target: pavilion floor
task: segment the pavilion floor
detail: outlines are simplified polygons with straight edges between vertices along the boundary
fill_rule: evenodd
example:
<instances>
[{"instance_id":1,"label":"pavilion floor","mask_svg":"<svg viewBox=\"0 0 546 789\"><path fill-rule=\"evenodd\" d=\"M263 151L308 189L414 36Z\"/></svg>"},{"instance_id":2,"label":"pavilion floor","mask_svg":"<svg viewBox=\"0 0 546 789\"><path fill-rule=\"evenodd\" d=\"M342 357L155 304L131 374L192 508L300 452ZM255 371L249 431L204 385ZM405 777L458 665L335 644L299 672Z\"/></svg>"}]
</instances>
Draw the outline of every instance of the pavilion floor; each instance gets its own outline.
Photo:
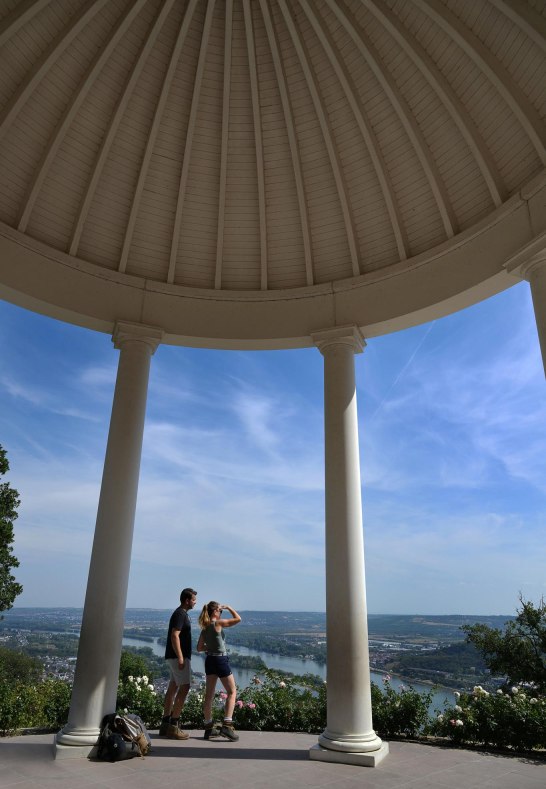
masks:
<instances>
[{"instance_id":1,"label":"pavilion floor","mask_svg":"<svg viewBox=\"0 0 546 789\"><path fill-rule=\"evenodd\" d=\"M164 789L169 786L187 789L294 789L304 787L327 787L331 789L446 789L544 789L546 785L546 761L410 742L389 742L390 755L376 768L318 762L309 760L308 749L317 742L314 735L264 732L241 732L238 743L202 739L202 732L194 730L187 741L177 742L158 738L156 732L152 732L152 752L144 759L135 758L117 763L99 762L81 758L54 760L53 755L53 735L27 735L0 739L0 789L82 789L98 787L105 789Z\"/></svg>"}]
</instances>

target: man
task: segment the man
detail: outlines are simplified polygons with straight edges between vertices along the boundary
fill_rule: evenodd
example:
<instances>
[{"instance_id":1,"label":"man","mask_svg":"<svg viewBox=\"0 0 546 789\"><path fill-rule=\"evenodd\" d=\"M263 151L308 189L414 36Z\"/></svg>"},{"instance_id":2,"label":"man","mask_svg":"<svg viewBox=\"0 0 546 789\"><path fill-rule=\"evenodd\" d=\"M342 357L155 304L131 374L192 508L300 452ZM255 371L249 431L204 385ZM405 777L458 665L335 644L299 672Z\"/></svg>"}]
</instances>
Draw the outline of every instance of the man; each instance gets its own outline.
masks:
<instances>
[{"instance_id":1,"label":"man","mask_svg":"<svg viewBox=\"0 0 546 789\"><path fill-rule=\"evenodd\" d=\"M165 654L170 674L170 681L166 692L163 716L158 735L178 740L185 740L189 738L189 734L179 729L178 724L180 715L190 688L191 676L191 656L192 652L191 623L187 612L195 607L197 592L190 588L184 588L180 595L180 605L173 613L170 619Z\"/></svg>"}]
</instances>

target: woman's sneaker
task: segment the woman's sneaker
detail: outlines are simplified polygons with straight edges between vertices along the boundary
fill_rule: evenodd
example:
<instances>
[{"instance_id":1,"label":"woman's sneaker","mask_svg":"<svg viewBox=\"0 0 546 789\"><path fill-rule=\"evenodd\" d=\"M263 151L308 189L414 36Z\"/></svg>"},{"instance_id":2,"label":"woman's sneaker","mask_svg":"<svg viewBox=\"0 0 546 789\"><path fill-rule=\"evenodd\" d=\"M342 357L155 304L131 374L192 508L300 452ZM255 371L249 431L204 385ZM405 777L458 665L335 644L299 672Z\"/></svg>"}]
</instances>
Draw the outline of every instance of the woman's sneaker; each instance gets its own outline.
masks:
<instances>
[{"instance_id":1,"label":"woman's sneaker","mask_svg":"<svg viewBox=\"0 0 546 789\"><path fill-rule=\"evenodd\" d=\"M236 733L232 724L224 722L220 729L220 735L227 737L230 741L238 741L240 736Z\"/></svg>"},{"instance_id":2,"label":"woman's sneaker","mask_svg":"<svg viewBox=\"0 0 546 789\"><path fill-rule=\"evenodd\" d=\"M205 724L204 729L204 739L208 740L211 737L218 737L220 734L220 727L212 722Z\"/></svg>"}]
</instances>

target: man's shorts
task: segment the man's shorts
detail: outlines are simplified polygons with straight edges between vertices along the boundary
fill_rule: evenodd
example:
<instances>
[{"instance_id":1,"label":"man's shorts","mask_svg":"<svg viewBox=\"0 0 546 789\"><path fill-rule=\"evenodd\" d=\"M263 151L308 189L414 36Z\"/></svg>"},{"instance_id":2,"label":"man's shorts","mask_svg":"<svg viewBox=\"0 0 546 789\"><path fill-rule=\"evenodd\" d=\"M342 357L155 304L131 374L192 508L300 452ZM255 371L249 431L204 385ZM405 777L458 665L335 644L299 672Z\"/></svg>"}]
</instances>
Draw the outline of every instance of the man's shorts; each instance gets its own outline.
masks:
<instances>
[{"instance_id":1,"label":"man's shorts","mask_svg":"<svg viewBox=\"0 0 546 789\"><path fill-rule=\"evenodd\" d=\"M171 680L178 686L191 684L191 659L187 658L184 658L184 665L182 669L179 668L178 659L176 658L170 658L165 660L168 665Z\"/></svg>"},{"instance_id":2,"label":"man's shorts","mask_svg":"<svg viewBox=\"0 0 546 789\"><path fill-rule=\"evenodd\" d=\"M207 655L205 661L205 675L215 675L221 678L226 677L232 674L232 672L229 663L228 655Z\"/></svg>"}]
</instances>

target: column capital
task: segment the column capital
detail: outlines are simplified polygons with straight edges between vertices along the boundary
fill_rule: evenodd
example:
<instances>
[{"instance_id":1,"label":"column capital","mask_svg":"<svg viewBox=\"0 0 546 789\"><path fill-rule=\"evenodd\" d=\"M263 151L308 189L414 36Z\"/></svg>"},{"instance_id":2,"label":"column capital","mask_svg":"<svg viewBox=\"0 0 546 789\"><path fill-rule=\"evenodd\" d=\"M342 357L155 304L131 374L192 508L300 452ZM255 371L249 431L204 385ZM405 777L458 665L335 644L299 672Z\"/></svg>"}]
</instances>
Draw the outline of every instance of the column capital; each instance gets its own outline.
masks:
<instances>
[{"instance_id":1,"label":"column capital","mask_svg":"<svg viewBox=\"0 0 546 789\"><path fill-rule=\"evenodd\" d=\"M162 341L164 334L163 330L158 327L147 326L147 325L122 321L118 321L115 326L112 336L112 340L115 348L120 349L126 341L138 341L144 343L150 347L152 355Z\"/></svg>"},{"instance_id":2,"label":"column capital","mask_svg":"<svg viewBox=\"0 0 546 789\"><path fill-rule=\"evenodd\" d=\"M357 325L346 325L318 331L310 333L313 342L318 348L320 352L324 355L325 350L336 345L343 345L348 346L352 349L354 353L362 353L366 345L366 341Z\"/></svg>"},{"instance_id":3,"label":"column capital","mask_svg":"<svg viewBox=\"0 0 546 789\"><path fill-rule=\"evenodd\" d=\"M504 264L504 267L508 273L520 279L530 280L533 274L546 265L546 233L541 234L517 253Z\"/></svg>"}]
</instances>

